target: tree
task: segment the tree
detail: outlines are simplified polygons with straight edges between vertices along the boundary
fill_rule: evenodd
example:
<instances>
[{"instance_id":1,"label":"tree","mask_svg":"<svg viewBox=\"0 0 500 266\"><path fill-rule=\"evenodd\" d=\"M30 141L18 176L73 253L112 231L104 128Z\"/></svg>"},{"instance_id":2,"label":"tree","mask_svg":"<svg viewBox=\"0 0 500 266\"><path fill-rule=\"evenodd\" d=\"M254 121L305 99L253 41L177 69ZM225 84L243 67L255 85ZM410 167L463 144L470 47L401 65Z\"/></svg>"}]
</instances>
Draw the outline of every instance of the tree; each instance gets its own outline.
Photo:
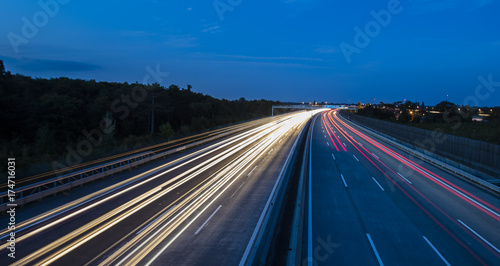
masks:
<instances>
[{"instance_id":1,"label":"tree","mask_svg":"<svg viewBox=\"0 0 500 266\"><path fill-rule=\"evenodd\" d=\"M172 136L174 135L174 131L171 125L167 121L167 123L160 125L159 129L160 133L160 137L161 136L168 139Z\"/></svg>"},{"instance_id":2,"label":"tree","mask_svg":"<svg viewBox=\"0 0 500 266\"><path fill-rule=\"evenodd\" d=\"M0 60L0 75L3 76L5 75L5 68L4 64L2 60Z\"/></svg>"},{"instance_id":3,"label":"tree","mask_svg":"<svg viewBox=\"0 0 500 266\"><path fill-rule=\"evenodd\" d=\"M35 145L36 149L39 154L45 154L54 152L54 148L55 144L54 139L54 133L50 128L48 123L44 123L43 125L39 127L36 134Z\"/></svg>"},{"instance_id":4,"label":"tree","mask_svg":"<svg viewBox=\"0 0 500 266\"><path fill-rule=\"evenodd\" d=\"M403 123L407 122L411 122L413 118L412 114L410 114L410 111L406 110L405 110L399 115L398 120L398 121Z\"/></svg>"},{"instance_id":5,"label":"tree","mask_svg":"<svg viewBox=\"0 0 500 266\"><path fill-rule=\"evenodd\" d=\"M444 112L448 111L449 112L453 111L457 109L457 107L454 103L446 101L442 101L436 105L436 110L440 112Z\"/></svg>"},{"instance_id":6,"label":"tree","mask_svg":"<svg viewBox=\"0 0 500 266\"><path fill-rule=\"evenodd\" d=\"M116 126L116 122L112 116L111 112L107 111L102 120L100 129L103 130L104 135L103 139L103 143L106 145L112 145L114 140L114 135Z\"/></svg>"},{"instance_id":7,"label":"tree","mask_svg":"<svg viewBox=\"0 0 500 266\"><path fill-rule=\"evenodd\" d=\"M22 160L31 163L42 160L44 155L59 157L67 152L66 147L77 148L81 140L87 140L85 132L92 132L93 139L100 139L99 144L92 143L95 151L92 158L118 151L114 147L133 142L132 147L140 147L140 143L154 139L147 134L151 124L152 105L149 96L154 94L154 130L159 133L155 137L163 136L169 138L176 134L183 135L191 134L195 130L202 130L231 123L268 116L272 105L281 103L264 100L248 100L243 98L234 100L219 99L192 91L192 86L188 84L185 90L174 84L166 88L157 83L148 85L136 83L100 82L93 80L72 79L63 77L47 79L30 77L11 73L5 70L4 62L0 60L0 104L4 111L0 113L0 120L9 126L0 128L0 155L12 154L12 156L27 157L22 154L30 156ZM167 121L166 125L157 126Z\"/></svg>"}]
</instances>

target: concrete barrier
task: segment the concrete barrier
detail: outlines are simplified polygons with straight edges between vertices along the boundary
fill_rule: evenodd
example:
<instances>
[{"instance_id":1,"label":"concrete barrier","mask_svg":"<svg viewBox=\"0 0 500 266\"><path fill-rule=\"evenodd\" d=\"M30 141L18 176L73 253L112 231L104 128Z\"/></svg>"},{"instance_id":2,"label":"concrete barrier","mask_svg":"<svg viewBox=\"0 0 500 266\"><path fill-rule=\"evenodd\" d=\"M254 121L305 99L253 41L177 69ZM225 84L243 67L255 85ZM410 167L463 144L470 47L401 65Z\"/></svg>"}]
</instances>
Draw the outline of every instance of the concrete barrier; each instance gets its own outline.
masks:
<instances>
[{"instance_id":1,"label":"concrete barrier","mask_svg":"<svg viewBox=\"0 0 500 266\"><path fill-rule=\"evenodd\" d=\"M295 141L275 184L262 213L241 260L239 265L265 265L267 256L269 250L275 228L278 220L281 207L282 206L286 188L289 180L292 167L296 159L298 142L299 144L308 128L307 123Z\"/></svg>"}]
</instances>

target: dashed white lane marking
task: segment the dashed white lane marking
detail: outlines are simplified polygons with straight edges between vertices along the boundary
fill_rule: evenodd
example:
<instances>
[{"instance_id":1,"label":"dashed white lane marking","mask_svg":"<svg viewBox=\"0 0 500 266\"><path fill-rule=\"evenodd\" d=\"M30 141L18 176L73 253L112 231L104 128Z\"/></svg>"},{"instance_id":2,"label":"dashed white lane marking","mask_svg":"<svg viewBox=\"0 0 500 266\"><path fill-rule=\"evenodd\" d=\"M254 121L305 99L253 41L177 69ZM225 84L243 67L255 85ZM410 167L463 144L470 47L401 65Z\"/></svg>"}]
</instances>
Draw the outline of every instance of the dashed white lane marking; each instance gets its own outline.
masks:
<instances>
[{"instance_id":1,"label":"dashed white lane marking","mask_svg":"<svg viewBox=\"0 0 500 266\"><path fill-rule=\"evenodd\" d=\"M492 248L498 253L500 253L500 250L493 245L472 229L463 222L461 220L457 219L461 224L473 233L487 244Z\"/></svg>"},{"instance_id":2,"label":"dashed white lane marking","mask_svg":"<svg viewBox=\"0 0 500 266\"><path fill-rule=\"evenodd\" d=\"M384 189L374 177L372 177L372 178L382 191L384 191Z\"/></svg>"},{"instance_id":3,"label":"dashed white lane marking","mask_svg":"<svg viewBox=\"0 0 500 266\"><path fill-rule=\"evenodd\" d=\"M218 211L222 206L221 204L208 218L199 228L195 233L196 234L198 234L206 225L210 220Z\"/></svg>"},{"instance_id":4,"label":"dashed white lane marking","mask_svg":"<svg viewBox=\"0 0 500 266\"><path fill-rule=\"evenodd\" d=\"M410 181L398 172L397 174L407 182L410 184L412 184Z\"/></svg>"},{"instance_id":5,"label":"dashed white lane marking","mask_svg":"<svg viewBox=\"0 0 500 266\"><path fill-rule=\"evenodd\" d=\"M375 254L380 266L383 266L384 265L376 248L368 232L367 234L366 234L372 248Z\"/></svg>"},{"instance_id":6,"label":"dashed white lane marking","mask_svg":"<svg viewBox=\"0 0 500 266\"><path fill-rule=\"evenodd\" d=\"M450 266L450 265L447 261L442 255L428 239L424 236L423 237L424 239L429 245L443 261L446 265Z\"/></svg>"},{"instance_id":7,"label":"dashed white lane marking","mask_svg":"<svg viewBox=\"0 0 500 266\"><path fill-rule=\"evenodd\" d=\"M344 174L340 174L343 182L345 186L346 188L347 186L346 182L343 175Z\"/></svg>"}]
</instances>

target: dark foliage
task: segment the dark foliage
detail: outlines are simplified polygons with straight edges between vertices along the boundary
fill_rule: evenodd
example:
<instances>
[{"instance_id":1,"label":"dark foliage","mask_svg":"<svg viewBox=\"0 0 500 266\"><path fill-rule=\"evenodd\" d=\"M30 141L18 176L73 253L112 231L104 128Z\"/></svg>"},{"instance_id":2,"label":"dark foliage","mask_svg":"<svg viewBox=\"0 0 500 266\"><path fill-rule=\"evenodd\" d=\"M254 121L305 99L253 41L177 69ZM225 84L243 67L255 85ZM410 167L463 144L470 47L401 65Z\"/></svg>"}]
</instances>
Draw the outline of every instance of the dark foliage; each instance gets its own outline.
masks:
<instances>
[{"instance_id":1,"label":"dark foliage","mask_svg":"<svg viewBox=\"0 0 500 266\"><path fill-rule=\"evenodd\" d=\"M432 107L427 106L422 102L421 106L416 102L406 101L405 103L397 102L390 104L368 105L363 108L359 109L358 114L370 117L409 125L430 130L437 130L449 134L500 144L500 107L481 107L459 106L451 102L443 101ZM480 117L483 122L473 122L473 117Z\"/></svg>"},{"instance_id":2,"label":"dark foliage","mask_svg":"<svg viewBox=\"0 0 500 266\"><path fill-rule=\"evenodd\" d=\"M201 131L237 122L254 119L271 115L271 105L280 103L264 100L256 100L248 101L243 98L236 100L217 99L210 96L194 92L189 84L186 89L171 84L168 88L155 84L150 85L107 82L64 78L42 79L7 73L0 59L0 105L2 109L0 116L2 123L0 128L1 156L26 156L26 161L30 158L35 161L46 155L57 158L67 151L66 146L74 147L79 141L87 138L86 133L97 139L99 134L103 133L94 150L108 150L115 146L128 145L130 149L138 146L132 142L155 139L159 140ZM153 108L155 117L152 123Z\"/></svg>"}]
</instances>

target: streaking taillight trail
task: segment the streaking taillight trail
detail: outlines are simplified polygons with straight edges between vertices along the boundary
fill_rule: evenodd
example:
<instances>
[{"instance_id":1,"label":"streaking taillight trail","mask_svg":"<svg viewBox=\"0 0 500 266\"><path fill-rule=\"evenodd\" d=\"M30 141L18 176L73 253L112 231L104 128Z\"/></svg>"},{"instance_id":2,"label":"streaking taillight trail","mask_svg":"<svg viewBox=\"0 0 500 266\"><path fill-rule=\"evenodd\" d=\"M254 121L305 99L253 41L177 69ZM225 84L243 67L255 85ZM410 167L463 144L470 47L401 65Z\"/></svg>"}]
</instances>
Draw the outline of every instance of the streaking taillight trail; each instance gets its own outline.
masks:
<instances>
[{"instance_id":1,"label":"streaking taillight trail","mask_svg":"<svg viewBox=\"0 0 500 266\"><path fill-rule=\"evenodd\" d=\"M492 205L466 191L425 168L408 159L378 142L368 137L355 129L337 117L337 111L330 111L327 116L329 121L340 133L358 151L377 169L425 213L440 227L484 266L484 261L478 256L461 240L447 228L433 215L425 208L398 183L392 178L375 163L376 161L396 176L403 179L400 175L384 163L379 158L369 151L344 130L340 125L345 127L358 136L401 163L430 180L444 189L468 203L497 221L500 221L499 209ZM460 228L465 229L465 227L422 193L413 186L408 184L405 188L409 188L419 195L425 201L431 205L444 215ZM475 239L484 245L490 251L500 258L500 255L492 248L481 240L475 235L465 230ZM327 128L331 129L329 123L326 122ZM373 161L366 153L375 159Z\"/></svg>"},{"instance_id":2,"label":"streaking taillight trail","mask_svg":"<svg viewBox=\"0 0 500 266\"><path fill-rule=\"evenodd\" d=\"M331 112L330 111L329 118L333 124L333 118L350 130L355 134L378 148L385 153L399 161L410 168L426 177L450 192L478 208L496 220L500 222L500 209L483 200L459 187L447 180L446 180L438 175L408 159L378 142L370 138L358 131L339 119L336 115ZM378 161L381 161L377 158Z\"/></svg>"}]
</instances>

